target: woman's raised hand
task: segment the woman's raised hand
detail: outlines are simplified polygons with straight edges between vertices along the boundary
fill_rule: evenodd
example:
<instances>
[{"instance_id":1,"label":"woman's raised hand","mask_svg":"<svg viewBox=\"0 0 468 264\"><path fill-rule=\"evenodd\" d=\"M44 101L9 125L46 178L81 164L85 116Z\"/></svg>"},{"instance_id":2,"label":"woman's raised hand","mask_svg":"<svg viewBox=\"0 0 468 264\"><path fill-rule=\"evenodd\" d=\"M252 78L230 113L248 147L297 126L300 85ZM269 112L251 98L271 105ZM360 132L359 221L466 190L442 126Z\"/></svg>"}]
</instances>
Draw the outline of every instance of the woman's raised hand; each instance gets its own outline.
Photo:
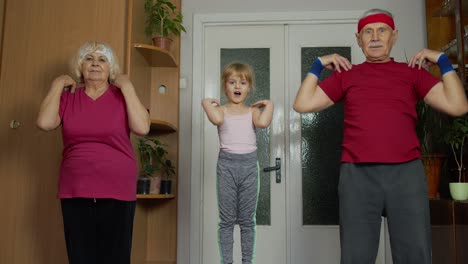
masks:
<instances>
[{"instance_id":1,"label":"woman's raised hand","mask_svg":"<svg viewBox=\"0 0 468 264\"><path fill-rule=\"evenodd\" d=\"M120 75L119 75L115 78L114 83L115 86L121 89L125 89L129 87L133 87L133 85L128 77L128 75L122 74Z\"/></svg>"},{"instance_id":2,"label":"woman's raised hand","mask_svg":"<svg viewBox=\"0 0 468 264\"><path fill-rule=\"evenodd\" d=\"M52 88L64 90L65 89L70 89L68 90L73 94L76 88L76 82L68 75L62 75L58 77L54 79L54 80L52 83Z\"/></svg>"}]
</instances>

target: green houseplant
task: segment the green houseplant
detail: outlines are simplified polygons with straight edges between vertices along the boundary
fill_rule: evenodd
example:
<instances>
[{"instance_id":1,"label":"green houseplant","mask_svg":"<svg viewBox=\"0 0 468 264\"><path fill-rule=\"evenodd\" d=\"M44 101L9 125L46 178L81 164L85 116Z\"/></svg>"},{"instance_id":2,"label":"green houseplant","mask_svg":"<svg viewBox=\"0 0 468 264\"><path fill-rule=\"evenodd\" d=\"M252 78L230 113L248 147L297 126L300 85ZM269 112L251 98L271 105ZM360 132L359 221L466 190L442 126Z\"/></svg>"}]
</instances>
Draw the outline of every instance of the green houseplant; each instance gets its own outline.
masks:
<instances>
[{"instance_id":1,"label":"green houseplant","mask_svg":"<svg viewBox=\"0 0 468 264\"><path fill-rule=\"evenodd\" d=\"M138 140L138 150L140 166L140 175L138 183L137 193L142 194L155 193L159 193L161 177L155 176L155 172L161 170L163 162L163 159L167 153L165 146L162 142L157 139L148 137L140 137Z\"/></svg>"},{"instance_id":2,"label":"green houseplant","mask_svg":"<svg viewBox=\"0 0 468 264\"><path fill-rule=\"evenodd\" d=\"M465 143L468 133L468 115L465 114L464 116L454 118L446 133L444 137L444 141L449 145L453 155L455 161L457 166L457 182L452 182L449 184L450 192L452 196L455 200L464 200L468 199L468 182L461 182L464 175L465 169L463 160L465 152Z\"/></svg>"},{"instance_id":3,"label":"green houseplant","mask_svg":"<svg viewBox=\"0 0 468 264\"><path fill-rule=\"evenodd\" d=\"M445 159L446 148L443 141L443 136L448 125L448 116L445 115L437 111L428 105L423 101L419 101L416 107L418 118L416 125L417 134L420 142L422 155L423 155L423 160L428 186L428 190L429 198L436 198L438 193L438 189L441 176L442 167Z\"/></svg>"},{"instance_id":4,"label":"green houseplant","mask_svg":"<svg viewBox=\"0 0 468 264\"><path fill-rule=\"evenodd\" d=\"M434 153L444 153L443 137L449 124L448 116L439 112L428 105L423 101L419 101L416 107L417 112L418 116L418 120L416 124L416 129L421 145L421 150L423 155L430 155Z\"/></svg>"},{"instance_id":5,"label":"green houseplant","mask_svg":"<svg viewBox=\"0 0 468 264\"><path fill-rule=\"evenodd\" d=\"M172 36L179 36L183 32L187 32L183 25L183 15L178 11L176 6L169 0L146 0L144 7L146 20L145 34L153 39L153 45L169 50Z\"/></svg>"}]
</instances>

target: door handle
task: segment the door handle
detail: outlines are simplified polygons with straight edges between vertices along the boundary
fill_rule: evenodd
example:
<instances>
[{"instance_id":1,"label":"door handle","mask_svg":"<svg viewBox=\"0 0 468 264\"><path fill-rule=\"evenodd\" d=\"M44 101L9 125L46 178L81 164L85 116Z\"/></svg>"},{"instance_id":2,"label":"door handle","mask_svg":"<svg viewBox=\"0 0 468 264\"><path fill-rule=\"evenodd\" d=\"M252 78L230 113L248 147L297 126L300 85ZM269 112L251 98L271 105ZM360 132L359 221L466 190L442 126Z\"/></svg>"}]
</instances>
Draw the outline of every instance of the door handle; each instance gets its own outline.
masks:
<instances>
[{"instance_id":1,"label":"door handle","mask_svg":"<svg viewBox=\"0 0 468 264\"><path fill-rule=\"evenodd\" d=\"M21 122L16 120L11 120L10 124L10 128L12 129L16 129L20 127L21 126Z\"/></svg>"},{"instance_id":2,"label":"door handle","mask_svg":"<svg viewBox=\"0 0 468 264\"><path fill-rule=\"evenodd\" d=\"M269 167L264 168L263 171L265 172L269 172L275 170L276 172L276 183L281 183L281 158L276 158L275 162L275 166Z\"/></svg>"}]
</instances>

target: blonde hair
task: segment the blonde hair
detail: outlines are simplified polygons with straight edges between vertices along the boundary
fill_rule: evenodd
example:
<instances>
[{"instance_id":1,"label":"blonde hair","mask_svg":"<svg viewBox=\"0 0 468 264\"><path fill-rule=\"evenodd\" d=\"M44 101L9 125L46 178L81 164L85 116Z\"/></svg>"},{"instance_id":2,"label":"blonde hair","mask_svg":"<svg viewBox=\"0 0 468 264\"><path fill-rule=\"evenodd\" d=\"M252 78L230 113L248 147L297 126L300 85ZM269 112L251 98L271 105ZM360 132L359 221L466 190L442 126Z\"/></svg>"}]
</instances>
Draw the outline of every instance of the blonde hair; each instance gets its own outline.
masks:
<instances>
[{"instance_id":1,"label":"blonde hair","mask_svg":"<svg viewBox=\"0 0 468 264\"><path fill-rule=\"evenodd\" d=\"M224 90L226 86L225 84L231 76L238 76L246 79L249 84L249 88L252 90L254 86L254 79L253 72L250 66L247 64L235 62L230 64L225 67L221 76L221 81L223 89Z\"/></svg>"},{"instance_id":2,"label":"blonde hair","mask_svg":"<svg viewBox=\"0 0 468 264\"><path fill-rule=\"evenodd\" d=\"M93 53L98 53L104 55L107 59L110 65L109 81L113 82L120 73L120 68L118 60L114 53L112 49L107 43L96 41L88 41L79 48L71 62L71 71L77 81L83 81L82 78L81 66L84 59L88 54Z\"/></svg>"}]
</instances>

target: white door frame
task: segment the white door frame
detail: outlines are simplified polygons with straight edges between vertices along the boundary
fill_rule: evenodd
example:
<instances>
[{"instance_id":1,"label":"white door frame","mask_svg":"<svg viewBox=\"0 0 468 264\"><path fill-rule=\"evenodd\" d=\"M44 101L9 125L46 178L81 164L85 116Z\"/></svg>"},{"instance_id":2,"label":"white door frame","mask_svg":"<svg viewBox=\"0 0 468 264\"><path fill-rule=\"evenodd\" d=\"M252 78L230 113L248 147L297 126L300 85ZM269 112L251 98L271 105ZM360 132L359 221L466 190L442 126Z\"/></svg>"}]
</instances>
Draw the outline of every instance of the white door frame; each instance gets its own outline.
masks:
<instances>
[{"instance_id":1,"label":"white door frame","mask_svg":"<svg viewBox=\"0 0 468 264\"><path fill-rule=\"evenodd\" d=\"M192 78L193 82L192 101L192 142L191 165L190 226L190 264L201 264L203 239L202 241L203 216L202 212L203 204L202 196L203 192L203 180L202 176L203 168L203 121L204 113L201 107L201 101L204 97L204 89L203 76L205 76L203 65L204 65L204 36L205 28L214 25L259 25L298 24L353 23L357 24L359 18L364 11L362 10L348 10L344 11L324 11L302 12L282 12L260 13L229 13L207 14L195 14L193 21L193 74ZM289 124L289 116L286 116L285 124ZM285 108L292 106L285 102ZM289 256L290 249L285 253ZM291 222L286 218L287 223ZM289 246L290 241L286 241ZM286 193L291 192L288 189ZM288 211L285 215L289 215ZM287 240L291 238L288 236Z\"/></svg>"}]
</instances>

